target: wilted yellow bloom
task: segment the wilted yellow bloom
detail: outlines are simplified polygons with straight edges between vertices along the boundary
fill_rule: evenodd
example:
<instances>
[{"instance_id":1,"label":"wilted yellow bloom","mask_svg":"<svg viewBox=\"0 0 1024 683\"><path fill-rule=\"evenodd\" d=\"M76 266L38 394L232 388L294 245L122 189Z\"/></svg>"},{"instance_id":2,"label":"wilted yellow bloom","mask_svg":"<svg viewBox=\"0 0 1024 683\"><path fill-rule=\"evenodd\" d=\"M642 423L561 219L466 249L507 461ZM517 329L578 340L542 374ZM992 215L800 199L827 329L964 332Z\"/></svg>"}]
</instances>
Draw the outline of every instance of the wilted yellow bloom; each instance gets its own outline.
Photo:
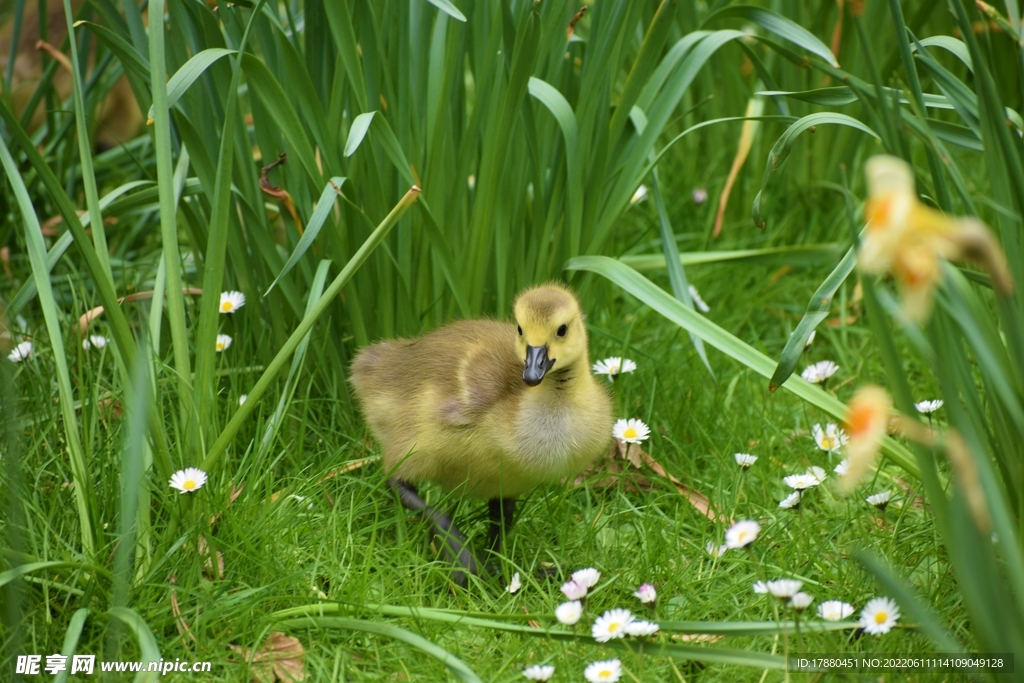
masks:
<instances>
[{"instance_id":1,"label":"wilted yellow bloom","mask_svg":"<svg viewBox=\"0 0 1024 683\"><path fill-rule=\"evenodd\" d=\"M920 202L917 197L911 167L899 158L881 155L868 160L866 171L869 189L869 197L865 207L866 231L858 253L858 265L861 270L875 274L890 273L896 280L901 291L904 315L913 320L920 321L926 318L931 308L934 291L941 279L941 260L971 258L978 261L991 275L995 287L1003 293L1012 292L1013 285L1002 250L986 226L977 219L950 217Z\"/></svg>"},{"instance_id":2,"label":"wilted yellow bloom","mask_svg":"<svg viewBox=\"0 0 1024 683\"><path fill-rule=\"evenodd\" d=\"M847 407L844 426L848 436L846 447L846 458L848 465L845 475L840 478L840 488L847 492L853 489L874 464L884 436L891 411L891 399L885 390L875 385L866 385L857 390Z\"/></svg>"}]
</instances>

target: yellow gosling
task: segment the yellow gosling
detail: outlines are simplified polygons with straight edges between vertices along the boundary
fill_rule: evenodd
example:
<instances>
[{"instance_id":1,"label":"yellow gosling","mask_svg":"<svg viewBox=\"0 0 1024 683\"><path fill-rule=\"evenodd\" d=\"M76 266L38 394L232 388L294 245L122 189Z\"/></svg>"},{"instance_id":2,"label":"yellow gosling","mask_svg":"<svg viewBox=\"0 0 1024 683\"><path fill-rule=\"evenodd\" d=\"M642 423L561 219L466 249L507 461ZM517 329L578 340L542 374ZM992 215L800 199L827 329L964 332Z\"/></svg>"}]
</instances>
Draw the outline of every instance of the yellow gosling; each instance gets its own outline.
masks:
<instances>
[{"instance_id":1,"label":"yellow gosling","mask_svg":"<svg viewBox=\"0 0 1024 683\"><path fill-rule=\"evenodd\" d=\"M468 571L478 573L478 566L463 537L447 515L426 505L414 485L429 481L450 492L490 501L492 551L500 547L501 534L510 527L515 498L536 486L577 475L608 446L613 421L610 397L591 373L583 315L577 298L561 285L549 284L521 292L514 305L515 324L486 320L458 321L421 337L385 341L360 350L351 367L351 380L369 425L380 444L389 481L407 508L424 511L436 534L444 538L445 553Z\"/></svg>"}]
</instances>

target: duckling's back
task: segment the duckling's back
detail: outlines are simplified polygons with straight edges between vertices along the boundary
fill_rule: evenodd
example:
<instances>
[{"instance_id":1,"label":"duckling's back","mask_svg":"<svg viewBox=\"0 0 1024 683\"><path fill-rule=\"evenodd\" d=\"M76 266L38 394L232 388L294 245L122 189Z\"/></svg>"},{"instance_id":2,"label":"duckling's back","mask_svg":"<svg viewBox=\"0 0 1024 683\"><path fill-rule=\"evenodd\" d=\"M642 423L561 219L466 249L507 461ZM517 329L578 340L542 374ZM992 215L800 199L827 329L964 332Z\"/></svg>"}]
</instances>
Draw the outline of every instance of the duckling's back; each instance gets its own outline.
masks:
<instances>
[{"instance_id":1,"label":"duckling's back","mask_svg":"<svg viewBox=\"0 0 1024 683\"><path fill-rule=\"evenodd\" d=\"M389 340L361 349L351 366L351 380L370 427L381 445L386 469L409 481L433 481L454 489L460 482L446 482L449 475L466 479L465 468L458 465L469 455L465 450L488 451L495 436L493 414L513 413L517 396L525 386L522 381L522 363L515 355L515 326L487 320L456 322L419 338ZM480 453L479 462L487 462L486 453Z\"/></svg>"}]
</instances>

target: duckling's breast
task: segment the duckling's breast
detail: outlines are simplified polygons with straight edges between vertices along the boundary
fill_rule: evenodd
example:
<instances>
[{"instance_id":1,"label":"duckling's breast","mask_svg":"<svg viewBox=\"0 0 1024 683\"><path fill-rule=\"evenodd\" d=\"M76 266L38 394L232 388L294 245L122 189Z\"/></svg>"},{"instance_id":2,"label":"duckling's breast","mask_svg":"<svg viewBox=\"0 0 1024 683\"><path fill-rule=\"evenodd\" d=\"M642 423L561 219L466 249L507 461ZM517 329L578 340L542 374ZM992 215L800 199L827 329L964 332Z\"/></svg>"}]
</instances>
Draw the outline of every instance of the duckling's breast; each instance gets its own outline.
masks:
<instances>
[{"instance_id":1,"label":"duckling's breast","mask_svg":"<svg viewBox=\"0 0 1024 683\"><path fill-rule=\"evenodd\" d=\"M575 476L604 451L611 437L612 417L610 401L603 389L595 384L586 391L579 391L567 396L559 391L525 395L511 432L511 457L530 473L535 485Z\"/></svg>"}]
</instances>

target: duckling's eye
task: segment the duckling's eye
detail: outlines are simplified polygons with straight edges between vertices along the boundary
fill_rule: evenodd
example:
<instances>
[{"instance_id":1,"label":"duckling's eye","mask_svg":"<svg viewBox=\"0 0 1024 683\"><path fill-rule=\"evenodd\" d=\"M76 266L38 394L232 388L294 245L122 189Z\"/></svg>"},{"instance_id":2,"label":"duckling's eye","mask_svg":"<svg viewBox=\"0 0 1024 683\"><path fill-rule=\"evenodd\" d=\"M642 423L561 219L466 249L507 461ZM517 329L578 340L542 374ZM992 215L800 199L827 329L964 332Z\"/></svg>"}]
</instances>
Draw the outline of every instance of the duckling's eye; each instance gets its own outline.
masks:
<instances>
[{"instance_id":1,"label":"duckling's eye","mask_svg":"<svg viewBox=\"0 0 1024 683\"><path fill-rule=\"evenodd\" d=\"M558 328L557 332L557 336L560 337L565 337L567 333L567 325L563 324Z\"/></svg>"},{"instance_id":2,"label":"duckling's eye","mask_svg":"<svg viewBox=\"0 0 1024 683\"><path fill-rule=\"evenodd\" d=\"M521 326L517 325L517 328L519 336L523 336L523 332Z\"/></svg>"}]
</instances>

